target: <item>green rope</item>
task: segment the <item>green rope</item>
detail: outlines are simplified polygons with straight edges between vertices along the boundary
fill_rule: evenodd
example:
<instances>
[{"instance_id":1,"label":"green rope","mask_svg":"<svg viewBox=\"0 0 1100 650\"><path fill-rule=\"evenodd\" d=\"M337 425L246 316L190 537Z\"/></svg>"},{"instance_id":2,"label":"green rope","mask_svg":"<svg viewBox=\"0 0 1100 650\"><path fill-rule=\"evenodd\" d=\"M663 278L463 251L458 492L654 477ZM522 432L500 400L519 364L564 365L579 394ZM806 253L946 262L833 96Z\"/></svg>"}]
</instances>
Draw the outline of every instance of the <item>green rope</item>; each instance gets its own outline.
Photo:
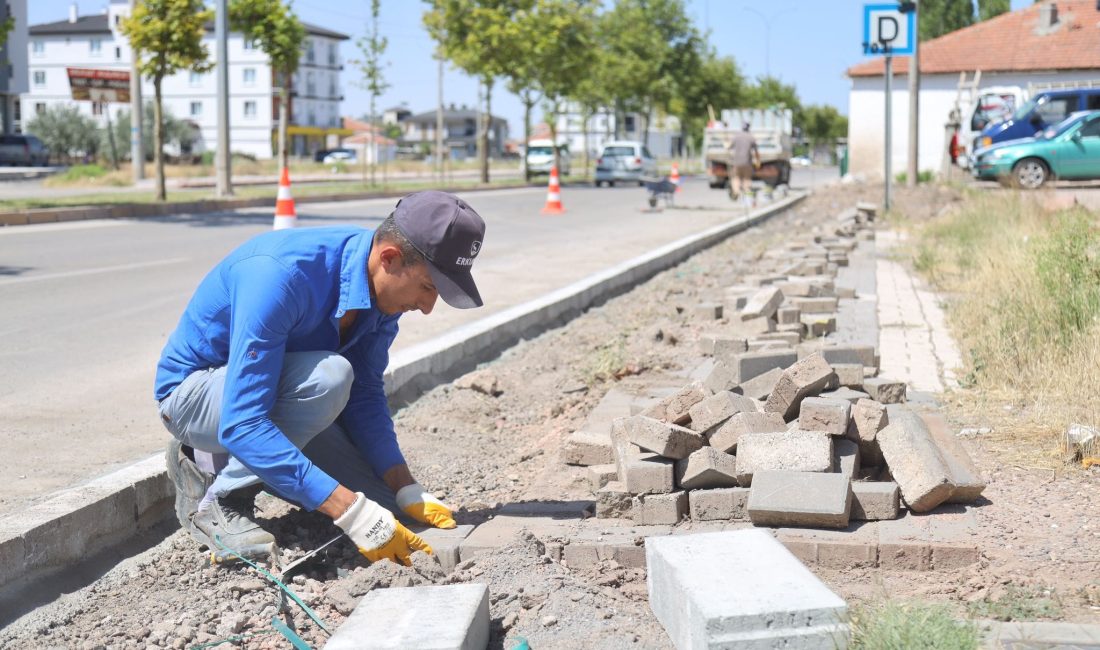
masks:
<instances>
[{"instance_id":1,"label":"green rope","mask_svg":"<svg viewBox=\"0 0 1100 650\"><path fill-rule=\"evenodd\" d=\"M258 632L239 635L208 643L190 646L189 650L202 650L220 645L226 643L234 643L255 637L268 635L276 632L278 630L265 630Z\"/></svg>"},{"instance_id":2,"label":"green rope","mask_svg":"<svg viewBox=\"0 0 1100 650\"><path fill-rule=\"evenodd\" d=\"M313 650L303 639L281 620L277 616L273 616L271 623L275 629L280 633L298 650Z\"/></svg>"}]
</instances>

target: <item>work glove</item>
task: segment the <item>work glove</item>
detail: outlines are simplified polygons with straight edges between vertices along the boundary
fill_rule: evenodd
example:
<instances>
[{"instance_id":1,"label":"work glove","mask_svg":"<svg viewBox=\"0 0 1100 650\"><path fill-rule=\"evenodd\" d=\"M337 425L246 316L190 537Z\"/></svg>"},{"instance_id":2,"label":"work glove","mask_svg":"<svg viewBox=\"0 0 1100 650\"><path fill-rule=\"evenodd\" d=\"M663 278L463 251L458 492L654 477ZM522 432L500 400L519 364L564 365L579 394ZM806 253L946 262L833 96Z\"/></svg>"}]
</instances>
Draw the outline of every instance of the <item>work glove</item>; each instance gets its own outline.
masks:
<instances>
[{"instance_id":1,"label":"work glove","mask_svg":"<svg viewBox=\"0 0 1100 650\"><path fill-rule=\"evenodd\" d=\"M411 565L410 555L417 550L432 554L433 550L428 544L397 521L391 512L365 497L363 493L356 493L356 500L341 517L335 520L335 524L355 543L360 553L372 563L385 559L407 566Z\"/></svg>"},{"instance_id":2,"label":"work glove","mask_svg":"<svg viewBox=\"0 0 1100 650\"><path fill-rule=\"evenodd\" d=\"M451 509L427 491L419 484L415 482L398 490L396 494L396 502L403 511L418 521L436 527L444 529L456 528Z\"/></svg>"}]
</instances>

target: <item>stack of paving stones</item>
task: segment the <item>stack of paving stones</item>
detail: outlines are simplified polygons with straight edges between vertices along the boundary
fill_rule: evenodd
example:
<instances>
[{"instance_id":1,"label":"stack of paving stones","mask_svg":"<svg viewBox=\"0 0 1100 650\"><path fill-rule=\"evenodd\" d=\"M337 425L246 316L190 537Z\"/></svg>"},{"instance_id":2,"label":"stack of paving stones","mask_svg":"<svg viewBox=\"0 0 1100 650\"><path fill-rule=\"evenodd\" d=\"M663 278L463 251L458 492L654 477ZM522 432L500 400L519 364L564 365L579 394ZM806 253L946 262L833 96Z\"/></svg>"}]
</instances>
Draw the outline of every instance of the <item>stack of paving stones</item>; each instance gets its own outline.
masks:
<instances>
[{"instance_id":1,"label":"stack of paving stones","mask_svg":"<svg viewBox=\"0 0 1100 650\"><path fill-rule=\"evenodd\" d=\"M938 415L912 411L906 403L906 383L879 376L874 346L835 344L839 300L857 297L836 283L836 276L861 241L873 240L873 213L863 208L842 215L834 233L765 253L759 267L775 270L746 277L726 291L728 301L716 307L709 302L690 312L694 318L715 322L698 340L705 373L644 408L621 391L611 391L562 449L565 463L587 466L595 497L597 519L629 519L637 527L675 526L686 522L725 522L777 528L779 537L800 559L831 564L866 564L915 569L941 568L977 561L977 548L953 546L934 564L931 545L907 513L927 513L944 504L971 504L985 488L979 473ZM890 527L866 531L864 522L898 521ZM916 539L922 548L896 548Z\"/></svg>"}]
</instances>

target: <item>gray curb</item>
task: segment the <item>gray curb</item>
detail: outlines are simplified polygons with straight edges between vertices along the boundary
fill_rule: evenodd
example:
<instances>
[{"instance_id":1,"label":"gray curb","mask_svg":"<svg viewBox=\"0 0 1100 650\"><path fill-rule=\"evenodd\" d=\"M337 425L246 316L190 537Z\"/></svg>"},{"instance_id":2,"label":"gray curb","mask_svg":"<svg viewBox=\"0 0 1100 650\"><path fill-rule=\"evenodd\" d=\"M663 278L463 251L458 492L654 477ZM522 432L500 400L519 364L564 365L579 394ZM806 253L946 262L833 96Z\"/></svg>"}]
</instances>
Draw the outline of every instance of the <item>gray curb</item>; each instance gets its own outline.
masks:
<instances>
[{"instance_id":1,"label":"gray curb","mask_svg":"<svg viewBox=\"0 0 1100 650\"><path fill-rule=\"evenodd\" d=\"M387 394L393 403L408 402L435 386L455 378L519 342L560 325L592 307L626 291L691 256L761 222L801 201L806 195L796 195L744 217L679 240L523 304L505 310L394 354L385 376ZM44 571L60 569L77 563L173 516L173 489L167 477L162 453L80 486L55 493L49 500L0 519L0 587Z\"/></svg>"}]
</instances>

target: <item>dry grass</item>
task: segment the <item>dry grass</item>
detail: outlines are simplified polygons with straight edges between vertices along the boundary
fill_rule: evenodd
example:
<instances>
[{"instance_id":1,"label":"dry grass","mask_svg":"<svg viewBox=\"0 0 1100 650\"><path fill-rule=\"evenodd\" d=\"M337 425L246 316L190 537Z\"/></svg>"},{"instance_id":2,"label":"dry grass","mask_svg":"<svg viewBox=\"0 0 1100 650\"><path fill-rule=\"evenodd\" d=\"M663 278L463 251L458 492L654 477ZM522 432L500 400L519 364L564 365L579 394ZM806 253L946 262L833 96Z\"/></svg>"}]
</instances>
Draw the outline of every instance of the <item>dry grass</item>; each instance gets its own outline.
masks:
<instances>
[{"instance_id":1,"label":"dry grass","mask_svg":"<svg viewBox=\"0 0 1100 650\"><path fill-rule=\"evenodd\" d=\"M1053 468L1062 464L1058 446L1061 432L1071 423L1100 424L1100 399L1095 388L1100 382L1100 233L1093 215L1081 208L1045 210L1043 195L973 194L966 202L941 217L915 227L913 263L941 292L952 297L948 317L967 364L963 378L964 389L955 395L956 405L975 419L991 423L997 432L986 440L1020 464Z\"/></svg>"}]
</instances>

